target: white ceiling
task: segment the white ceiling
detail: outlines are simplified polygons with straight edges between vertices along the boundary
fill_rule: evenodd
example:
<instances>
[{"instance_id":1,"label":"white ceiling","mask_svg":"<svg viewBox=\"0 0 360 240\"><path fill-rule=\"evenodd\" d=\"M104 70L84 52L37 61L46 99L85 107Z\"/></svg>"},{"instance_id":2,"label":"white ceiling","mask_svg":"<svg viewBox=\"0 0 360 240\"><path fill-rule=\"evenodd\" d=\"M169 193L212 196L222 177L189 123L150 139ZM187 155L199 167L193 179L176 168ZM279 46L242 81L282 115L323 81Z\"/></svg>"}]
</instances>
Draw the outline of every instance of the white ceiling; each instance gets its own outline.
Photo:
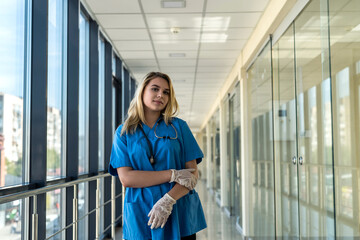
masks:
<instances>
[{"instance_id":1,"label":"white ceiling","mask_svg":"<svg viewBox=\"0 0 360 240\"><path fill-rule=\"evenodd\" d=\"M83 0L85 4L96 18L101 28L110 39L135 78L139 82L143 79L144 75L150 71L160 71L168 74L173 79L176 94L180 107L180 117L187 121L191 128L196 131L200 127L215 101L218 93L235 63L237 58L252 32L267 5L270 0L186 0L186 8L161 8L161 0ZM184 53L186 57L170 57L169 53ZM171 33L170 27L178 27L181 31L177 34Z\"/></svg>"}]
</instances>

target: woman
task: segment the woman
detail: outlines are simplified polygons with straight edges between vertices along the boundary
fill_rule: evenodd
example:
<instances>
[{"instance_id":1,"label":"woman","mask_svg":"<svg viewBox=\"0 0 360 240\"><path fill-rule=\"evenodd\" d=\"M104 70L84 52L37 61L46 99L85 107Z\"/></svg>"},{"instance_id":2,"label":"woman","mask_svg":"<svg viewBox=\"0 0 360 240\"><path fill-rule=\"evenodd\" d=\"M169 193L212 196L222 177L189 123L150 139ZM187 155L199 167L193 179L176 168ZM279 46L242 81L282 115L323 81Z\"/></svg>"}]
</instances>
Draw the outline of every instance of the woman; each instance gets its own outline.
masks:
<instances>
[{"instance_id":1,"label":"woman","mask_svg":"<svg viewBox=\"0 0 360 240\"><path fill-rule=\"evenodd\" d=\"M151 239L156 240L196 239L196 232L206 228L205 218L198 195L194 189L198 175L197 164L201 162L203 155L186 122L176 117L178 106L171 81L168 75L158 72L150 72L138 88L128 110L128 116L124 123L116 130L112 150L109 171L112 175L119 176L121 182L126 189L124 208L123 238L127 240L147 240Z\"/></svg>"}]
</instances>

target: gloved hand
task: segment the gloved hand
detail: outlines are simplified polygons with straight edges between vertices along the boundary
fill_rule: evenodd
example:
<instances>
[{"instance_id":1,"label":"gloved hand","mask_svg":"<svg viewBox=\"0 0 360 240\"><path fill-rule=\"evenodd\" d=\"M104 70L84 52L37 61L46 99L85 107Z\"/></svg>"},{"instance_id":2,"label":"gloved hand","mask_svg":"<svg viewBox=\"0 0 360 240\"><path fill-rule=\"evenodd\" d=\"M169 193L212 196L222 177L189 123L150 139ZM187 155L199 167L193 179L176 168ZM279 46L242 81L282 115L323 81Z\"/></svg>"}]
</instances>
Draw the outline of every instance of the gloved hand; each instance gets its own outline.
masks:
<instances>
[{"instance_id":1,"label":"gloved hand","mask_svg":"<svg viewBox=\"0 0 360 240\"><path fill-rule=\"evenodd\" d=\"M160 227L163 228L168 218L172 211L173 207L173 206L176 202L176 200L166 193L162 198L157 201L151 210L148 215L149 219L148 223L149 227L151 224L151 229Z\"/></svg>"},{"instance_id":2,"label":"gloved hand","mask_svg":"<svg viewBox=\"0 0 360 240\"><path fill-rule=\"evenodd\" d=\"M176 182L183 186L184 186L190 190L193 190L197 183L197 179L195 175L191 173L195 171L195 169L184 169L180 170L170 169L172 172L170 183L175 181Z\"/></svg>"}]
</instances>

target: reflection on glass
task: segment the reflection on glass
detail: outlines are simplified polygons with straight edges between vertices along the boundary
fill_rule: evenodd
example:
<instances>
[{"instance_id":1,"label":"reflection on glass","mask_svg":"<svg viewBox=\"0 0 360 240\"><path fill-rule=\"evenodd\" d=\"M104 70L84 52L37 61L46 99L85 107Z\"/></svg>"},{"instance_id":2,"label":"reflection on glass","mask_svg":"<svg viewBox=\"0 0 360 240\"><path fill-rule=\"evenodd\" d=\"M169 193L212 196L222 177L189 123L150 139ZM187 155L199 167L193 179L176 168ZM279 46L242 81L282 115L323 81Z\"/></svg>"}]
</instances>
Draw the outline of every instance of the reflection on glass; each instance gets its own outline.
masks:
<instances>
[{"instance_id":1,"label":"reflection on glass","mask_svg":"<svg viewBox=\"0 0 360 240\"><path fill-rule=\"evenodd\" d=\"M333 115L334 153L335 183L336 219L336 233L338 238L355 239L360 238L360 220L359 216L360 212L359 194L360 178L360 89L360 27L360 1L356 0L341 1L329 0L330 24L330 34L332 85ZM328 197L327 201L332 202L334 198ZM327 191L333 191L333 189L327 189Z\"/></svg>"},{"instance_id":2,"label":"reflection on glass","mask_svg":"<svg viewBox=\"0 0 360 240\"><path fill-rule=\"evenodd\" d=\"M48 82L47 89L48 93L47 124L47 178L55 178L63 175L61 165L62 153L62 149L63 109L63 86L64 82L63 73L63 61L64 57L63 53L64 45L64 25L65 27L63 16L63 1L57 0L50 0L48 4L49 17L48 26Z\"/></svg>"},{"instance_id":3,"label":"reflection on glass","mask_svg":"<svg viewBox=\"0 0 360 240\"><path fill-rule=\"evenodd\" d=\"M48 237L54 234L63 228L62 219L61 209L63 209L62 206L62 201L61 201L63 193L63 190L59 189L46 193L46 237ZM62 239L63 232L57 234L52 238L50 239L58 240Z\"/></svg>"},{"instance_id":4,"label":"reflection on glass","mask_svg":"<svg viewBox=\"0 0 360 240\"><path fill-rule=\"evenodd\" d=\"M88 150L89 122L89 64L89 23L85 17L80 13L79 24L79 170L79 174L88 172Z\"/></svg>"},{"instance_id":5,"label":"reflection on glass","mask_svg":"<svg viewBox=\"0 0 360 240\"><path fill-rule=\"evenodd\" d=\"M272 93L271 70L271 55L270 42L264 48L254 63L248 71L248 81L251 82L251 108L252 130L252 160L251 164L253 169L252 176L252 205L250 208L250 214L253 216L252 229L251 235L255 237L266 237L270 238L275 236L274 188L273 173L273 141L272 130L273 126L272 115Z\"/></svg>"},{"instance_id":6,"label":"reflection on glass","mask_svg":"<svg viewBox=\"0 0 360 240\"><path fill-rule=\"evenodd\" d=\"M22 183L23 149L23 121L24 95L23 97L25 72L24 73L25 49L25 25L26 21L25 17L26 5L26 1L22 0L4 0L0 2L0 82L0 187Z\"/></svg>"},{"instance_id":7,"label":"reflection on glass","mask_svg":"<svg viewBox=\"0 0 360 240\"><path fill-rule=\"evenodd\" d=\"M98 95L99 99L98 100L98 125L99 123L98 130L98 158L99 170L104 170L104 147L105 121L105 44L102 38L100 36L98 41L99 53L99 76Z\"/></svg>"},{"instance_id":8,"label":"reflection on glass","mask_svg":"<svg viewBox=\"0 0 360 240\"><path fill-rule=\"evenodd\" d=\"M24 218L22 217L23 207L23 200L17 200L11 202L5 203L0 205L0 225L1 239L4 240L20 240L22 236L22 223Z\"/></svg>"}]
</instances>

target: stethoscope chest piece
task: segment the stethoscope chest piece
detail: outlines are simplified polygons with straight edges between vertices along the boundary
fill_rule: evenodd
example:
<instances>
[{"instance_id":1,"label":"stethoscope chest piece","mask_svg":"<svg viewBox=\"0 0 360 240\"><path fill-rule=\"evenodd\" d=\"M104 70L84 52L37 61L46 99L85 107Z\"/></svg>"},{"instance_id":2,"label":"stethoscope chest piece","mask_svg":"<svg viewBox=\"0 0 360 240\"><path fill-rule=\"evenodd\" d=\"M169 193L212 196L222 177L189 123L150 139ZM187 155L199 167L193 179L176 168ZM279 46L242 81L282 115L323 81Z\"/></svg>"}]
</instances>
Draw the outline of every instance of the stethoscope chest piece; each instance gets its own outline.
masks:
<instances>
[{"instance_id":1,"label":"stethoscope chest piece","mask_svg":"<svg viewBox=\"0 0 360 240\"><path fill-rule=\"evenodd\" d=\"M155 161L152 155L149 160L152 165L156 162Z\"/></svg>"}]
</instances>

